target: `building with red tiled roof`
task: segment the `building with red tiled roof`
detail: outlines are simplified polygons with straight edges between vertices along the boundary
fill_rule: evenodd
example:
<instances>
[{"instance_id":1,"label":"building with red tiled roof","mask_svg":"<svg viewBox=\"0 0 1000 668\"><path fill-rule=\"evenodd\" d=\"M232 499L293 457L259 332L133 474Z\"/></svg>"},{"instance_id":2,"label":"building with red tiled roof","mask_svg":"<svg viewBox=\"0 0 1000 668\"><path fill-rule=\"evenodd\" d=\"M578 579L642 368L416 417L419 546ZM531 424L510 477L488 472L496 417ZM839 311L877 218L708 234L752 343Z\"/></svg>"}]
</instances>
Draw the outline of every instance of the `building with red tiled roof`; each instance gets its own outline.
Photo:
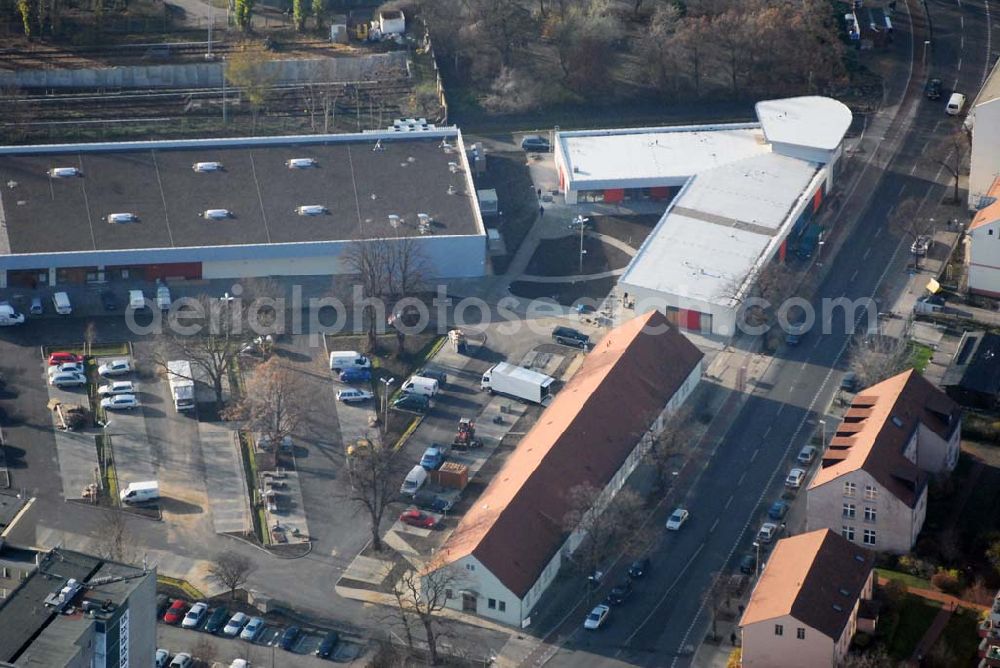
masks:
<instances>
[{"instance_id":1,"label":"building with red tiled roof","mask_svg":"<svg viewBox=\"0 0 1000 668\"><path fill-rule=\"evenodd\" d=\"M960 408L955 402L912 369L860 391L855 397L823 453L821 465L808 487L807 506L807 525L809 529L829 528L851 541L874 550L904 553L911 549L922 527L926 515L927 485L931 474L950 471L957 465L961 427Z\"/></svg>"},{"instance_id":2,"label":"building with red tiled roof","mask_svg":"<svg viewBox=\"0 0 1000 668\"><path fill-rule=\"evenodd\" d=\"M968 288L971 293L1000 298L1000 176L993 182L983 202L990 202L977 212L967 231L966 259L968 266Z\"/></svg>"},{"instance_id":3,"label":"building with red tiled roof","mask_svg":"<svg viewBox=\"0 0 1000 668\"><path fill-rule=\"evenodd\" d=\"M428 571L449 568L458 580L447 607L482 615L510 625L521 626L565 560L583 537L565 528L565 519L572 509L571 490L585 484L607 492L599 496L609 501L623 485L668 419L692 392L702 376L702 353L670 324L662 313L654 310L614 328L589 352L580 369L557 395L438 552Z\"/></svg>"},{"instance_id":4,"label":"building with red tiled roof","mask_svg":"<svg viewBox=\"0 0 1000 668\"><path fill-rule=\"evenodd\" d=\"M838 666L846 655L858 625L858 614L861 603L872 598L874 554L856 546L826 528L779 540L753 592L740 622L742 638L742 667L747 668L790 668Z\"/></svg>"}]
</instances>

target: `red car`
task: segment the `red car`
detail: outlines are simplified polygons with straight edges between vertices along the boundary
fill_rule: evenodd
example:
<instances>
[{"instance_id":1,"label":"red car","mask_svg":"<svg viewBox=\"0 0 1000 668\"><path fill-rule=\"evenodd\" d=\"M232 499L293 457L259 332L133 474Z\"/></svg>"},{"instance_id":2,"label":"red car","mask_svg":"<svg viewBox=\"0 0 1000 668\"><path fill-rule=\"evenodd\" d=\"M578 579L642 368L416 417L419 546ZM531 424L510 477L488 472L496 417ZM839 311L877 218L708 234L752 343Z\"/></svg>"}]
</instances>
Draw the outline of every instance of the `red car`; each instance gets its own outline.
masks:
<instances>
[{"instance_id":1,"label":"red car","mask_svg":"<svg viewBox=\"0 0 1000 668\"><path fill-rule=\"evenodd\" d=\"M434 528L437 522L435 518L421 511L415 509L411 509L404 512L400 515L399 520L404 523L413 526L423 528Z\"/></svg>"},{"instance_id":2,"label":"red car","mask_svg":"<svg viewBox=\"0 0 1000 668\"><path fill-rule=\"evenodd\" d=\"M52 352L48 359L48 365L53 366L68 363L81 363L85 360L82 356L68 352Z\"/></svg>"},{"instance_id":3,"label":"red car","mask_svg":"<svg viewBox=\"0 0 1000 668\"><path fill-rule=\"evenodd\" d=\"M163 621L168 624L177 624L183 619L186 614L188 607L186 603L179 599L175 599L164 615Z\"/></svg>"}]
</instances>

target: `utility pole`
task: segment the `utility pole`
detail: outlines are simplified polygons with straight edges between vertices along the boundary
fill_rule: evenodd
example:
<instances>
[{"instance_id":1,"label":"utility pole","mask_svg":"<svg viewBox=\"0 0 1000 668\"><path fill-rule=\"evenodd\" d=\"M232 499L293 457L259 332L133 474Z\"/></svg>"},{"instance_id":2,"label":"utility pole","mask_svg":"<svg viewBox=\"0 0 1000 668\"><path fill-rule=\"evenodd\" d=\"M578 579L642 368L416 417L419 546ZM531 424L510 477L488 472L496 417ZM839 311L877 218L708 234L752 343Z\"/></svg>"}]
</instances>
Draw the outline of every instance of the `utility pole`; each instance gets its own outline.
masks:
<instances>
[{"instance_id":1,"label":"utility pole","mask_svg":"<svg viewBox=\"0 0 1000 668\"><path fill-rule=\"evenodd\" d=\"M382 440L384 441L387 432L388 412L388 403L389 389L391 385L395 380L394 377L387 379L383 378L381 381L383 385L382 406Z\"/></svg>"},{"instance_id":2,"label":"utility pole","mask_svg":"<svg viewBox=\"0 0 1000 668\"><path fill-rule=\"evenodd\" d=\"M209 12L207 40L207 49L206 60L212 60L212 33L214 20L213 7L213 0L208 0Z\"/></svg>"}]
</instances>

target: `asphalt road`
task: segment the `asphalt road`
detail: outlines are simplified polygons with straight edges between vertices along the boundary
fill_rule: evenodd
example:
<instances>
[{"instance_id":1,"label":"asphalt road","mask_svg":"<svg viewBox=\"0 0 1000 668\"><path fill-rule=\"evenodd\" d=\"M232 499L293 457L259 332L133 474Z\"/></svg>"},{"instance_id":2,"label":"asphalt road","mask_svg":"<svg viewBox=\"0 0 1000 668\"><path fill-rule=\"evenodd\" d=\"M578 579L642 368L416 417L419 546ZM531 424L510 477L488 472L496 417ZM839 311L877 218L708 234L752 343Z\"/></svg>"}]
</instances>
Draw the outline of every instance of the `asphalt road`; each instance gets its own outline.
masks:
<instances>
[{"instance_id":1,"label":"asphalt road","mask_svg":"<svg viewBox=\"0 0 1000 668\"><path fill-rule=\"evenodd\" d=\"M747 401L685 501L693 516L681 532L666 532L652 556L654 565L633 599L613 612L608 626L597 633L575 630L547 665L570 668L629 665L652 666L689 666L692 652L708 632L708 618L700 599L717 572L732 572L743 549L747 551L771 501L780 496L786 474L798 449L807 442L837 389L849 338L839 317L831 334L809 333L797 347L784 349ZM948 189L948 175L929 155L959 120L944 115L944 102L953 89L968 95L971 103L991 62L986 3L927 0L934 29L931 75L942 78L947 90L939 102L921 100L912 124L904 127L899 151L884 174L856 229L835 258L835 267L818 291L819 296L857 298L874 296L885 279L904 274L908 244L887 227L887 221L897 202L913 197L924 206L936 204ZM902 80L889 82L889 100L902 91L906 76L906 67L899 68ZM897 28L897 47L904 55L909 53L909 35ZM919 64L922 55L919 49L914 52L918 67L914 67L915 95L920 95ZM996 2L990 12L1000 10Z\"/></svg>"}]
</instances>

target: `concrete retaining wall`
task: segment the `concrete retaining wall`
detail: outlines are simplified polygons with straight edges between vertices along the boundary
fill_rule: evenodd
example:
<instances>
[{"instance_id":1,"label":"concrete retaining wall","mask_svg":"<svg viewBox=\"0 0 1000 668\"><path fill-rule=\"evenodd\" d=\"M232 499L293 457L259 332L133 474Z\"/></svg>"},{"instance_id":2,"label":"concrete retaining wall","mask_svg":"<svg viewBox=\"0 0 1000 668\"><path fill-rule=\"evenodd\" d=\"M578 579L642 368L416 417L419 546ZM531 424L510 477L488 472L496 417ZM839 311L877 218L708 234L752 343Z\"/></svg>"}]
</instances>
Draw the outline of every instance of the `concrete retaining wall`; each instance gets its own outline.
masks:
<instances>
[{"instance_id":1,"label":"concrete retaining wall","mask_svg":"<svg viewBox=\"0 0 1000 668\"><path fill-rule=\"evenodd\" d=\"M221 86L223 78L223 62L169 65L156 65L82 69L57 69L8 71L0 72L0 87L39 88L46 89L69 88L77 89L100 88L108 89L131 88L192 88ZM403 51L352 57L270 61L268 65L277 84L302 83L315 80L342 82L367 81L382 79L407 72L407 58Z\"/></svg>"}]
</instances>

